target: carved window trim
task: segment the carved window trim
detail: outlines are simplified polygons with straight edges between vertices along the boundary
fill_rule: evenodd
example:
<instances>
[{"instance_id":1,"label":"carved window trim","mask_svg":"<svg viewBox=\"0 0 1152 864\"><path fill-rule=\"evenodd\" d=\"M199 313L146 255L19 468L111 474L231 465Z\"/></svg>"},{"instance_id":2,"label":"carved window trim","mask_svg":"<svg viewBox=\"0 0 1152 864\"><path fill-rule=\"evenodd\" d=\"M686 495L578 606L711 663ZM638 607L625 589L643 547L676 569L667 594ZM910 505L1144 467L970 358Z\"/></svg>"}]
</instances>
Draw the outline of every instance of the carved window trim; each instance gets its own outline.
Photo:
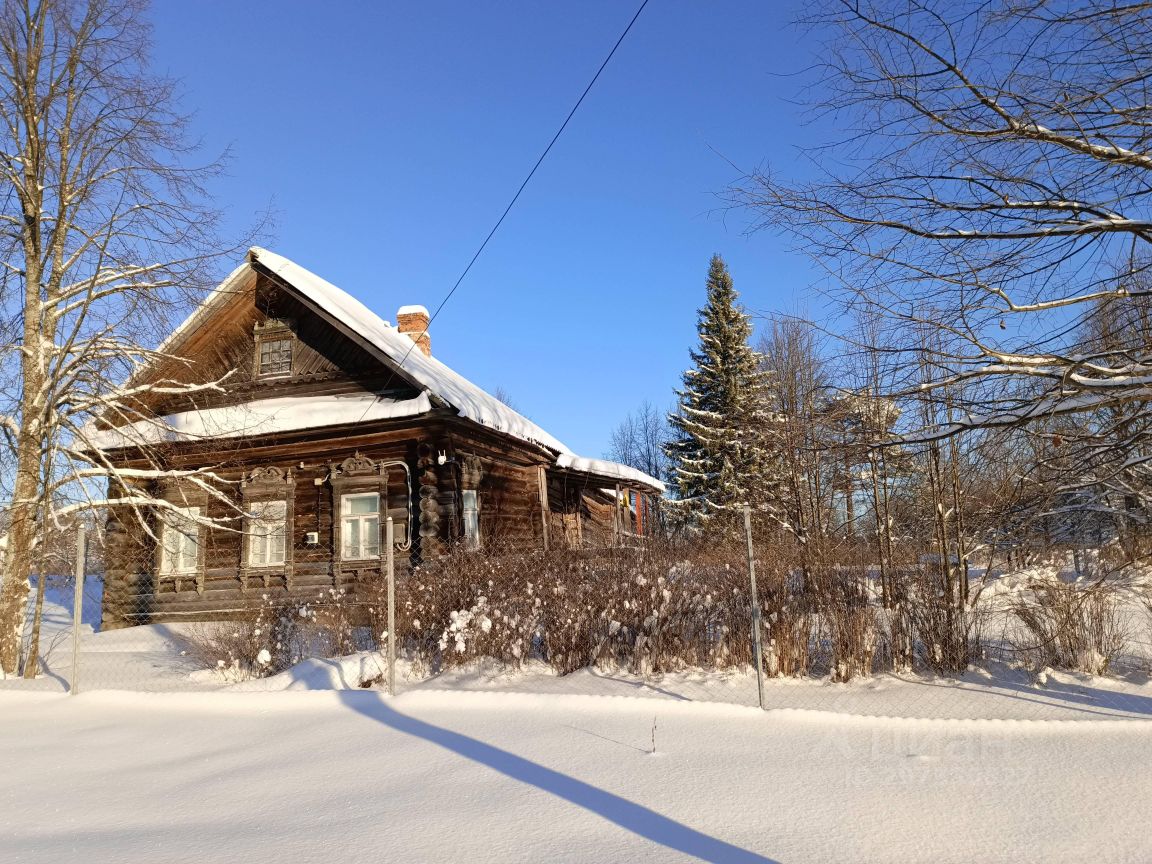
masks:
<instances>
[{"instance_id":1,"label":"carved window trim","mask_svg":"<svg viewBox=\"0 0 1152 864\"><path fill-rule=\"evenodd\" d=\"M286 587L292 589L294 566L294 535L295 479L291 469L286 470L275 466L259 466L248 472L241 481L242 508L245 513L241 538L241 559L239 573L242 590L247 590L250 578L258 576L264 587L269 587L271 576L279 572L283 572ZM284 561L280 563L252 563L251 558L251 515L256 505L270 502L283 502L285 506L284 513Z\"/></svg>"},{"instance_id":2,"label":"carved window trim","mask_svg":"<svg viewBox=\"0 0 1152 864\"><path fill-rule=\"evenodd\" d=\"M330 464L330 483L332 491L332 560L336 568L344 567L349 569L379 567L386 549L384 525L388 510L389 491L388 482L388 469L383 463L364 456L357 452L341 462ZM378 555L371 558L344 558L343 528L344 518L344 497L368 493L378 494Z\"/></svg>"},{"instance_id":3,"label":"carved window trim","mask_svg":"<svg viewBox=\"0 0 1152 864\"><path fill-rule=\"evenodd\" d=\"M162 581L172 581L176 594L182 593L186 581L193 581L196 592L202 595L205 589L205 561L208 533L204 524L196 520L208 518L208 496L205 490L185 483L169 482L161 487L158 497L172 506L155 508L154 532L156 539L154 563L157 589ZM166 563L165 537L171 522L191 518L194 527L197 550L195 568L176 571L167 570Z\"/></svg>"}]
</instances>

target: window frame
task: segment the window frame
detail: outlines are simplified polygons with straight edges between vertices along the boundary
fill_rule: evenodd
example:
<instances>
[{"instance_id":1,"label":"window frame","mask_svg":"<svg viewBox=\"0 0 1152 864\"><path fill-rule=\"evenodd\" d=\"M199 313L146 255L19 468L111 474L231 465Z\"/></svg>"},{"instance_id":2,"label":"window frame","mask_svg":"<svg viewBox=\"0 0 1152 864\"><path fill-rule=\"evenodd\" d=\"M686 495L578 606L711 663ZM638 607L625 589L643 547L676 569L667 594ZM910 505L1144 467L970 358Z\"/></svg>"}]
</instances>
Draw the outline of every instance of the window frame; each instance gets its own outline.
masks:
<instances>
[{"instance_id":1,"label":"window frame","mask_svg":"<svg viewBox=\"0 0 1152 864\"><path fill-rule=\"evenodd\" d=\"M245 537L247 566L252 569L281 568L285 567L289 560L289 539L291 535L289 525L289 510L288 501L283 497L248 501L245 506ZM278 526L280 537L279 560L270 560L271 542ZM255 515L269 507L278 507L280 515L272 519L264 515ZM259 525L263 525L271 529L260 533L254 530ZM257 557L257 543L261 544L261 561Z\"/></svg>"},{"instance_id":2,"label":"window frame","mask_svg":"<svg viewBox=\"0 0 1152 864\"><path fill-rule=\"evenodd\" d=\"M382 518L381 503L384 497L379 490L350 491L340 493L339 502L339 517L340 531L339 560L343 562L367 562L380 560L384 543L381 533ZM364 555L366 533L363 529L364 522L375 519L375 555ZM375 499L375 511L371 513L356 514L351 512L351 501L358 499L371 498ZM349 533L348 522L353 519L359 524L357 550L355 555L348 555Z\"/></svg>"},{"instance_id":3,"label":"window frame","mask_svg":"<svg viewBox=\"0 0 1152 864\"><path fill-rule=\"evenodd\" d=\"M289 330L285 329L263 335L256 339L254 361L256 378L261 380L292 377L296 356L294 334ZM272 371L264 371L264 348L275 343L285 343L287 347L287 369ZM286 349L278 349L282 351Z\"/></svg>"},{"instance_id":4,"label":"window frame","mask_svg":"<svg viewBox=\"0 0 1152 864\"><path fill-rule=\"evenodd\" d=\"M481 548L479 495L476 489L462 489L461 494L461 517L464 540L467 548L474 550Z\"/></svg>"},{"instance_id":5,"label":"window frame","mask_svg":"<svg viewBox=\"0 0 1152 864\"><path fill-rule=\"evenodd\" d=\"M238 553L240 565L238 573L242 592L249 589L249 578L254 576L262 582L265 588L271 587L273 577L282 574L286 588L291 589L293 585L295 550L295 477L291 468L282 468L273 464L250 465L241 480L241 504L244 515L243 531L240 536ZM284 559L282 563L264 563L257 565L252 562L252 542L249 535L250 515L258 508L270 502L282 502L284 506Z\"/></svg>"},{"instance_id":6,"label":"window frame","mask_svg":"<svg viewBox=\"0 0 1152 864\"><path fill-rule=\"evenodd\" d=\"M161 577L180 579L197 575L201 568L201 555L203 550L202 527L197 520L202 514L202 507L194 505L180 507L162 508L160 512L160 531L159 544L160 560L157 574ZM179 543L181 547L176 554L180 560L173 565L172 559L173 551L169 542L170 532L175 532L185 540L190 540L192 544L191 566L181 566L189 556L184 542ZM180 522L192 530L181 530Z\"/></svg>"}]
</instances>

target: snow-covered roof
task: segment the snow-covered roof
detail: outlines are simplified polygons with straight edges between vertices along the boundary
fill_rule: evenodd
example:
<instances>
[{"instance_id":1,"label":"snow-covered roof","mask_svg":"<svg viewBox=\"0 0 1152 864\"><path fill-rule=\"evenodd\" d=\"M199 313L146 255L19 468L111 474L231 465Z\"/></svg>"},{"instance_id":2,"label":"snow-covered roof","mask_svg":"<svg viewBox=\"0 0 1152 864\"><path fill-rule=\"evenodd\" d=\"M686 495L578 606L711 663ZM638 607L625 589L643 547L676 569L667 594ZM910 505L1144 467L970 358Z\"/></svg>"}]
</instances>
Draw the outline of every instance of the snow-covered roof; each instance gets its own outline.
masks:
<instances>
[{"instance_id":1,"label":"snow-covered roof","mask_svg":"<svg viewBox=\"0 0 1152 864\"><path fill-rule=\"evenodd\" d=\"M556 460L556 467L611 478L626 483L636 483L662 491L666 488L662 482L633 467L607 460L577 456L570 454L560 454Z\"/></svg>"},{"instance_id":2,"label":"snow-covered roof","mask_svg":"<svg viewBox=\"0 0 1152 864\"><path fill-rule=\"evenodd\" d=\"M210 312L244 289L256 263L276 277L279 282L360 339L425 392L417 399L394 401L371 395L324 397L311 396L261 400L234 407L188 412L90 435L90 444L103 448L205 437L233 437L416 415L432 409L431 395L455 409L460 415L480 425L554 452L558 468L597 474L663 492L662 482L630 467L603 460L578 457L557 438L436 359L415 348L415 343L348 293L292 261L266 249L252 247L244 264L234 270L162 344L161 352L173 351L178 340L208 318ZM428 311L422 306L403 306L399 314Z\"/></svg>"},{"instance_id":3,"label":"snow-covered roof","mask_svg":"<svg viewBox=\"0 0 1152 864\"><path fill-rule=\"evenodd\" d=\"M431 410L431 403L426 392L408 400L396 400L368 393L356 394L273 398L224 407L188 411L99 431L87 431L88 445L100 449L193 440L244 437L313 428L416 416Z\"/></svg>"},{"instance_id":4,"label":"snow-covered roof","mask_svg":"<svg viewBox=\"0 0 1152 864\"><path fill-rule=\"evenodd\" d=\"M305 297L376 348L413 381L456 409L461 415L477 423L531 443L536 443L559 453L572 453L563 443L523 416L433 357L424 355L411 340L346 292L288 259L264 249L254 247L249 253L252 259L274 274L284 283Z\"/></svg>"}]
</instances>

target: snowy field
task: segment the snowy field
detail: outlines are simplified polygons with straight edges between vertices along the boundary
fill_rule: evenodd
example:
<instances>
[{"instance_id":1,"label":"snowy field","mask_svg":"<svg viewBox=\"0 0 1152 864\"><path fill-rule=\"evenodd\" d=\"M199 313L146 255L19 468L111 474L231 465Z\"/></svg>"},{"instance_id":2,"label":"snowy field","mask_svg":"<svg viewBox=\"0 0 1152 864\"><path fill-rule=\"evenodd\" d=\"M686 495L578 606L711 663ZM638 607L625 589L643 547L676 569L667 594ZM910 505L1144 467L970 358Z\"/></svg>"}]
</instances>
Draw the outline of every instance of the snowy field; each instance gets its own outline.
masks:
<instances>
[{"instance_id":1,"label":"snowy field","mask_svg":"<svg viewBox=\"0 0 1152 864\"><path fill-rule=\"evenodd\" d=\"M65 695L72 670L70 593L63 584L50 586L45 607L42 674L36 681L0 680L0 862L416 862L763 861L958 862L1150 862L1152 854L1147 802L1152 794L1152 669L1146 614L1132 595L1131 652L1119 676L1097 677L989 661L959 677L880 674L843 684L815 678L766 682L766 712L756 708L756 680L752 673L691 671L644 677L617 670L586 669L563 677L537 662L513 672L482 662L434 676L401 663L397 698L360 685L385 671L379 653L310 660L272 678L232 683L194 663L181 639L189 626L172 623L98 633L100 585L89 584L81 625L80 695ZM1011 600L1036 573L998 579L983 597L990 611Z\"/></svg>"},{"instance_id":2,"label":"snowy field","mask_svg":"<svg viewBox=\"0 0 1152 864\"><path fill-rule=\"evenodd\" d=\"M373 691L288 692L273 694L4 693L0 741L0 795L6 817L0 831L0 859L6 862L312 862L589 862L594 861L843 862L1146 862L1152 859L1147 803L1152 792L1152 723L883 719L652 699L417 690L392 699Z\"/></svg>"},{"instance_id":3,"label":"snowy field","mask_svg":"<svg viewBox=\"0 0 1152 864\"><path fill-rule=\"evenodd\" d=\"M588 669L561 678L539 663L514 673L483 663L429 678L402 664L397 698L358 685L383 671L378 653L306 662L275 677L230 685L190 662L180 641L180 624L94 633L94 609L85 609L78 696L63 694L73 672L64 599L51 592L46 618L47 672L36 681L0 680L0 799L7 815L0 830L0 862L278 862L537 862L642 861L791 862L1152 861L1147 802L1152 789L1152 688L1146 670L1108 678L1050 672L1039 676L993 662L958 679L886 674L838 685L822 680L768 681L766 712L757 709L753 674L688 672L652 677Z\"/></svg>"}]
</instances>

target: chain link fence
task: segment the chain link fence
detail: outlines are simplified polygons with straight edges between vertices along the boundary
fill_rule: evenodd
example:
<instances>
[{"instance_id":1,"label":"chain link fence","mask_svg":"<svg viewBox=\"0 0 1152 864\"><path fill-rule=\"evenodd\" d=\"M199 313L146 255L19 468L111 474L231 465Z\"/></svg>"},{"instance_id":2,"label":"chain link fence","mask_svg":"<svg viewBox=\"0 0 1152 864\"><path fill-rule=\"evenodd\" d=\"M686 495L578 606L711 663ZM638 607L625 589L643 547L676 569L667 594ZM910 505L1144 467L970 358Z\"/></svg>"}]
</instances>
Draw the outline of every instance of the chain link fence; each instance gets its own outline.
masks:
<instances>
[{"instance_id":1,"label":"chain link fence","mask_svg":"<svg viewBox=\"0 0 1152 864\"><path fill-rule=\"evenodd\" d=\"M754 659L752 586L745 543L680 544L630 537L613 548L544 549L491 544L481 551L455 547L428 561L402 550L395 551L395 602L389 604L387 555L371 567L336 569L303 584L284 572L249 573L247 586L218 597L196 579L149 586L172 595L159 605L153 592L142 591L133 609L109 595L100 572L86 573L78 594L74 575L46 578L33 678L0 680L3 689L177 691L218 692L389 686L389 670L395 670L396 690L443 689L605 696L760 705ZM872 565L797 568L779 563L772 547L753 547L757 578L763 707L898 717L1076 720L1152 719L1152 596L1139 571L1076 577L1051 565L1008 573L969 571L967 601L946 603L938 566L917 563L882 574ZM395 637L396 663L389 662L389 634Z\"/></svg>"}]
</instances>

